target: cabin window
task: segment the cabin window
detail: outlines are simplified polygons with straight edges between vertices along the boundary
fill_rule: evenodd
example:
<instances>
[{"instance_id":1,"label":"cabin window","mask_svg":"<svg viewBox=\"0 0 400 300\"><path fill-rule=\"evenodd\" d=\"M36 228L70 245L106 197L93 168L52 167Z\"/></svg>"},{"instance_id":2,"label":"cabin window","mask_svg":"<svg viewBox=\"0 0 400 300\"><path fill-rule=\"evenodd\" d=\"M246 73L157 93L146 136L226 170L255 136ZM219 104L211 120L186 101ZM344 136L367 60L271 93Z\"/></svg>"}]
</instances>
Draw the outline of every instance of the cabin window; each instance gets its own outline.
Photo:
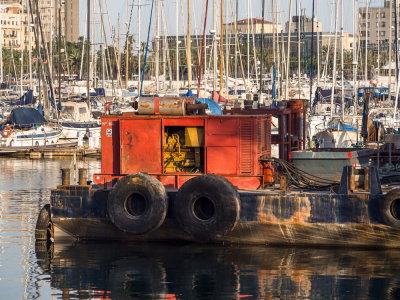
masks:
<instances>
[{"instance_id":1,"label":"cabin window","mask_svg":"<svg viewBox=\"0 0 400 300\"><path fill-rule=\"evenodd\" d=\"M87 111L85 107L81 107L80 109L79 107L79 113L82 114L86 114Z\"/></svg>"},{"instance_id":2,"label":"cabin window","mask_svg":"<svg viewBox=\"0 0 400 300\"><path fill-rule=\"evenodd\" d=\"M62 107L61 116L64 118L68 119L72 119L74 115L74 107L68 106L64 106Z\"/></svg>"}]
</instances>

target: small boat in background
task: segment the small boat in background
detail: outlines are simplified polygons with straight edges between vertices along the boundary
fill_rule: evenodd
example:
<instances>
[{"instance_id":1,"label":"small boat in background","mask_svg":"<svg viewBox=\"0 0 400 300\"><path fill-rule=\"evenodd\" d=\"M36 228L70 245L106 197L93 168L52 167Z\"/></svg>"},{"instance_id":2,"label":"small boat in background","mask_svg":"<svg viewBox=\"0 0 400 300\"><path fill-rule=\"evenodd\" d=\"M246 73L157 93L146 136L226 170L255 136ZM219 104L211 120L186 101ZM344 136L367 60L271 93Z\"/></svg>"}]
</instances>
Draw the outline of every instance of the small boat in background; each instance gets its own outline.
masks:
<instances>
[{"instance_id":1,"label":"small boat in background","mask_svg":"<svg viewBox=\"0 0 400 300\"><path fill-rule=\"evenodd\" d=\"M0 141L0 147L21 147L42 146L53 145L57 143L61 135L61 127L54 123L49 123L42 115L39 111L31 107L17 107L12 110L10 115L3 123L0 127L1 132Z\"/></svg>"},{"instance_id":2,"label":"small boat in background","mask_svg":"<svg viewBox=\"0 0 400 300\"><path fill-rule=\"evenodd\" d=\"M59 123L62 127L62 139L76 140L78 144L83 143L83 139L88 140L90 148L100 148L100 135L101 127L99 123L92 118L90 112L86 103L84 102L67 101L62 103L61 113L60 114Z\"/></svg>"}]
</instances>

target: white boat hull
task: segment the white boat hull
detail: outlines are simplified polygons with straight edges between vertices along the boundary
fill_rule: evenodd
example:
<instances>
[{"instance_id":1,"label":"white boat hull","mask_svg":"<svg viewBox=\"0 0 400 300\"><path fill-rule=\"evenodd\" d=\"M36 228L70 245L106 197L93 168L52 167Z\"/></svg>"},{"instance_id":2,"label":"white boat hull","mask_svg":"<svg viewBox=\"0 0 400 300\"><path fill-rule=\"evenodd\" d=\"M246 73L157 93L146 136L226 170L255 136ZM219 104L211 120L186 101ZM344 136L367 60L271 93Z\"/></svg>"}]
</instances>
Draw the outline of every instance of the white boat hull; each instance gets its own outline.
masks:
<instances>
[{"instance_id":1,"label":"white boat hull","mask_svg":"<svg viewBox=\"0 0 400 300\"><path fill-rule=\"evenodd\" d=\"M6 137L2 135L0 137L0 147L29 147L48 146L52 145L57 144L59 139L61 135L61 129L57 127L42 125L36 128L28 129L12 129L12 133Z\"/></svg>"}]
</instances>

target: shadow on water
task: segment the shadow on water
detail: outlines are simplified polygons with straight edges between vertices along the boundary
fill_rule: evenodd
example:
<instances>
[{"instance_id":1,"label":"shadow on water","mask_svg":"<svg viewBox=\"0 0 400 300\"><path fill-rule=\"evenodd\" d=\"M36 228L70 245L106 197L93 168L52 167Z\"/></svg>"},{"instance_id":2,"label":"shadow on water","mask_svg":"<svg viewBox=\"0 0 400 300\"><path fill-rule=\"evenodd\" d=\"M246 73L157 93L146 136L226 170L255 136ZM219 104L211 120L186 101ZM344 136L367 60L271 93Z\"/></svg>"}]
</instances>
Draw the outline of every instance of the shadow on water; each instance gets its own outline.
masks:
<instances>
[{"instance_id":1,"label":"shadow on water","mask_svg":"<svg viewBox=\"0 0 400 300\"><path fill-rule=\"evenodd\" d=\"M36 254L43 273L50 276L51 286L55 295L63 299L85 298L108 299L292 299L400 299L400 251L373 251L330 249L277 248L255 247L216 247L192 245L182 245L170 246L155 244L137 244L91 243L89 244L54 245L49 248L42 244L36 244Z\"/></svg>"}]
</instances>

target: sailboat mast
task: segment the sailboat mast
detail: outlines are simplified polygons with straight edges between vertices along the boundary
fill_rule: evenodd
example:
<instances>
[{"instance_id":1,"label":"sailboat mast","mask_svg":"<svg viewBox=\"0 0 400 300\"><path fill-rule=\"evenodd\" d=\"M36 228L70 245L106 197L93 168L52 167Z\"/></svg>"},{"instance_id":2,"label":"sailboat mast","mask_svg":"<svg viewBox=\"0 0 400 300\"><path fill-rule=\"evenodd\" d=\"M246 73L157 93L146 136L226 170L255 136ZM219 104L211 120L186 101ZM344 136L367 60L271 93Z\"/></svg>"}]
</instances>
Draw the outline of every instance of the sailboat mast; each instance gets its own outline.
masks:
<instances>
[{"instance_id":1,"label":"sailboat mast","mask_svg":"<svg viewBox=\"0 0 400 300\"><path fill-rule=\"evenodd\" d=\"M20 22L20 30L21 34L20 35L20 45L21 49L20 54L21 52L20 63L20 97L22 97L23 93L23 77L24 53L23 47L24 41L24 36L23 23L24 25L23 18L23 12L24 8L23 3L21 3Z\"/></svg>"},{"instance_id":2,"label":"sailboat mast","mask_svg":"<svg viewBox=\"0 0 400 300\"><path fill-rule=\"evenodd\" d=\"M296 3L298 7L297 8L298 17L297 22L297 30L298 36L297 34L298 40L297 48L298 52L298 96L301 97L301 29L302 18L301 5L301 0L297 0Z\"/></svg>"},{"instance_id":3,"label":"sailboat mast","mask_svg":"<svg viewBox=\"0 0 400 300\"><path fill-rule=\"evenodd\" d=\"M235 50L234 57L234 61L235 67L234 65L235 71L235 86L234 84L235 95L237 95L238 84L237 79L238 81L238 49L237 36L237 32L238 14L238 1L240 0L236 0L235 19L235 24L234 29L235 31L234 36L235 34L235 41L234 52Z\"/></svg>"},{"instance_id":4,"label":"sailboat mast","mask_svg":"<svg viewBox=\"0 0 400 300\"><path fill-rule=\"evenodd\" d=\"M28 27L27 30L28 37L29 57L29 85L30 89L33 89L32 72L32 42L31 37L32 35L30 17L30 11L31 9L29 1L27 1L27 17L26 22ZM0 62L1 66L0 65L1 70L0 81L1 83L3 79L2 68L2 54L0 54ZM0 43L0 53L2 52L2 48L1 44L2 42L1 40ZM0 39L2 40L2 37L0 33ZM0 30L1 32L1 28L0 26Z\"/></svg>"},{"instance_id":5,"label":"sailboat mast","mask_svg":"<svg viewBox=\"0 0 400 300\"><path fill-rule=\"evenodd\" d=\"M176 0L176 55L175 53L176 59L176 90L178 97L179 95L179 90L180 82L179 84L180 79L179 72L179 10L180 0Z\"/></svg>"},{"instance_id":6,"label":"sailboat mast","mask_svg":"<svg viewBox=\"0 0 400 300\"><path fill-rule=\"evenodd\" d=\"M191 0L187 0L187 19L188 24L187 33L187 50L186 48L187 56L187 62L188 90L191 90L192 82L192 65L191 60L192 62L191 55L191 18L190 13L191 9Z\"/></svg>"},{"instance_id":7,"label":"sailboat mast","mask_svg":"<svg viewBox=\"0 0 400 300\"><path fill-rule=\"evenodd\" d=\"M205 46L206 34L206 30L208 11L208 0L206 0L205 14L204 21L203 33L201 51L201 56L199 62L198 79L197 96L199 99L200 95L200 92L202 75L203 59L205 56ZM205 68L205 63L204 66Z\"/></svg>"},{"instance_id":8,"label":"sailboat mast","mask_svg":"<svg viewBox=\"0 0 400 300\"><path fill-rule=\"evenodd\" d=\"M334 42L334 51L333 66L332 79L333 79L331 91L330 116L332 120L333 115L334 105L334 100L335 92L336 80L337 54L337 26L338 20L337 22L338 14L338 1L340 0L336 0L335 3L335 23Z\"/></svg>"},{"instance_id":9,"label":"sailboat mast","mask_svg":"<svg viewBox=\"0 0 400 300\"><path fill-rule=\"evenodd\" d=\"M251 89L250 84L250 0L247 0L247 86L247 90L249 93Z\"/></svg>"},{"instance_id":10,"label":"sailboat mast","mask_svg":"<svg viewBox=\"0 0 400 300\"><path fill-rule=\"evenodd\" d=\"M357 37L356 31L357 33L356 26L357 13L356 8L356 0L353 0L353 64L352 62L353 68L353 90L354 100L355 98L354 105L356 109L357 105L357 83L356 85L357 79L357 74L356 70L357 64L357 60L356 55L357 57L356 44L356 35ZM389 61L390 63L391 51L391 45L389 42ZM391 11L390 13L390 25L391 23ZM390 40L392 36L391 33L389 38ZM389 89L389 94L390 92L390 87ZM390 78L389 81L390 83Z\"/></svg>"},{"instance_id":11,"label":"sailboat mast","mask_svg":"<svg viewBox=\"0 0 400 300\"><path fill-rule=\"evenodd\" d=\"M344 120L345 101L344 94L344 45L343 41L344 25L344 0L341 0L341 106L342 120Z\"/></svg>"},{"instance_id":12,"label":"sailboat mast","mask_svg":"<svg viewBox=\"0 0 400 300\"><path fill-rule=\"evenodd\" d=\"M388 86L389 90L389 99L391 99L391 94L392 76L392 42L393 44L392 36L392 32L391 25L390 25L389 38L389 55L388 53L389 67L388 69L389 73L389 82ZM393 2L394 1L390 1L389 16L389 24L390 24L392 24ZM354 2L357 0L353 0Z\"/></svg>"},{"instance_id":13,"label":"sailboat mast","mask_svg":"<svg viewBox=\"0 0 400 300\"><path fill-rule=\"evenodd\" d=\"M289 74L290 56L291 36L292 15L292 0L290 0L289 3L289 15L288 34L287 48L286 63L286 74L285 93L285 99L288 99L289 85Z\"/></svg>"},{"instance_id":14,"label":"sailboat mast","mask_svg":"<svg viewBox=\"0 0 400 300\"><path fill-rule=\"evenodd\" d=\"M141 89L141 0L138 0L138 46L137 44L138 50L138 91L142 90Z\"/></svg>"},{"instance_id":15,"label":"sailboat mast","mask_svg":"<svg viewBox=\"0 0 400 300\"><path fill-rule=\"evenodd\" d=\"M61 105L61 39L62 35L61 18L61 3L59 3L58 12L58 90L59 102Z\"/></svg>"},{"instance_id":16,"label":"sailboat mast","mask_svg":"<svg viewBox=\"0 0 400 300\"><path fill-rule=\"evenodd\" d=\"M3 70L4 66L3 65L3 35L2 22L0 22L0 83L3 83L4 79L4 75ZM31 15L28 15L28 22L29 20L29 16ZM29 21L28 23L30 23Z\"/></svg>"},{"instance_id":17,"label":"sailboat mast","mask_svg":"<svg viewBox=\"0 0 400 300\"><path fill-rule=\"evenodd\" d=\"M320 35L319 22L317 22L317 87L319 87L320 81ZM317 9L317 14L319 17L319 0L316 0L317 1L316 5ZM314 6L314 2L315 0L313 0L313 4ZM314 15L314 20L315 18L315 13Z\"/></svg>"},{"instance_id":18,"label":"sailboat mast","mask_svg":"<svg viewBox=\"0 0 400 300\"><path fill-rule=\"evenodd\" d=\"M365 84L368 84L368 64L367 66L368 60L368 35L367 33L369 32L368 23L370 22L365 22L366 29L365 44L365 53L364 72L364 76ZM368 18L369 6L369 4L370 0L367 0L366 3L366 18Z\"/></svg>"},{"instance_id":19,"label":"sailboat mast","mask_svg":"<svg viewBox=\"0 0 400 300\"><path fill-rule=\"evenodd\" d=\"M399 86L399 55L398 50L399 46L398 41L398 15L397 17L398 9L398 1L394 0L394 4L395 26L395 49L396 69L396 74L395 72L396 78L396 94L394 110L394 119L397 120L397 110L400 84Z\"/></svg>"},{"instance_id":20,"label":"sailboat mast","mask_svg":"<svg viewBox=\"0 0 400 300\"><path fill-rule=\"evenodd\" d=\"M91 104L90 103L90 66L91 66L90 62L90 58L91 38L91 33L90 26L91 20L90 16L91 8L91 0L87 0L87 45L86 49L87 53L86 59L88 60L86 61L87 67L87 105L90 111Z\"/></svg>"},{"instance_id":21,"label":"sailboat mast","mask_svg":"<svg viewBox=\"0 0 400 300\"><path fill-rule=\"evenodd\" d=\"M223 50L224 30L224 26L223 22L224 22L223 16L223 12L224 0L221 0L220 3L220 45L219 54L220 58L219 65L219 69L220 83L219 81L220 93L224 92L223 91Z\"/></svg>"},{"instance_id":22,"label":"sailboat mast","mask_svg":"<svg viewBox=\"0 0 400 300\"><path fill-rule=\"evenodd\" d=\"M314 74L313 72L314 54L314 36L315 30L314 26L315 22L315 0L313 0L312 3L312 29L311 46L311 50L310 69L310 98L309 107L311 107L312 101L313 91L312 93L313 87L313 78Z\"/></svg>"},{"instance_id":23,"label":"sailboat mast","mask_svg":"<svg viewBox=\"0 0 400 300\"><path fill-rule=\"evenodd\" d=\"M155 59L156 85L156 91L158 94L160 89L159 72L159 67L160 61L159 63L160 49L160 26L159 21L160 15L159 4L159 0L155 0L156 2L156 38L155 36L156 42L156 54Z\"/></svg>"},{"instance_id":24,"label":"sailboat mast","mask_svg":"<svg viewBox=\"0 0 400 300\"><path fill-rule=\"evenodd\" d=\"M260 62L260 95L259 100L261 100L261 98L263 90L263 76L264 58L264 35L265 17L265 0L261 0L262 2L262 19L261 38L261 44L260 55L261 53Z\"/></svg>"}]
</instances>

